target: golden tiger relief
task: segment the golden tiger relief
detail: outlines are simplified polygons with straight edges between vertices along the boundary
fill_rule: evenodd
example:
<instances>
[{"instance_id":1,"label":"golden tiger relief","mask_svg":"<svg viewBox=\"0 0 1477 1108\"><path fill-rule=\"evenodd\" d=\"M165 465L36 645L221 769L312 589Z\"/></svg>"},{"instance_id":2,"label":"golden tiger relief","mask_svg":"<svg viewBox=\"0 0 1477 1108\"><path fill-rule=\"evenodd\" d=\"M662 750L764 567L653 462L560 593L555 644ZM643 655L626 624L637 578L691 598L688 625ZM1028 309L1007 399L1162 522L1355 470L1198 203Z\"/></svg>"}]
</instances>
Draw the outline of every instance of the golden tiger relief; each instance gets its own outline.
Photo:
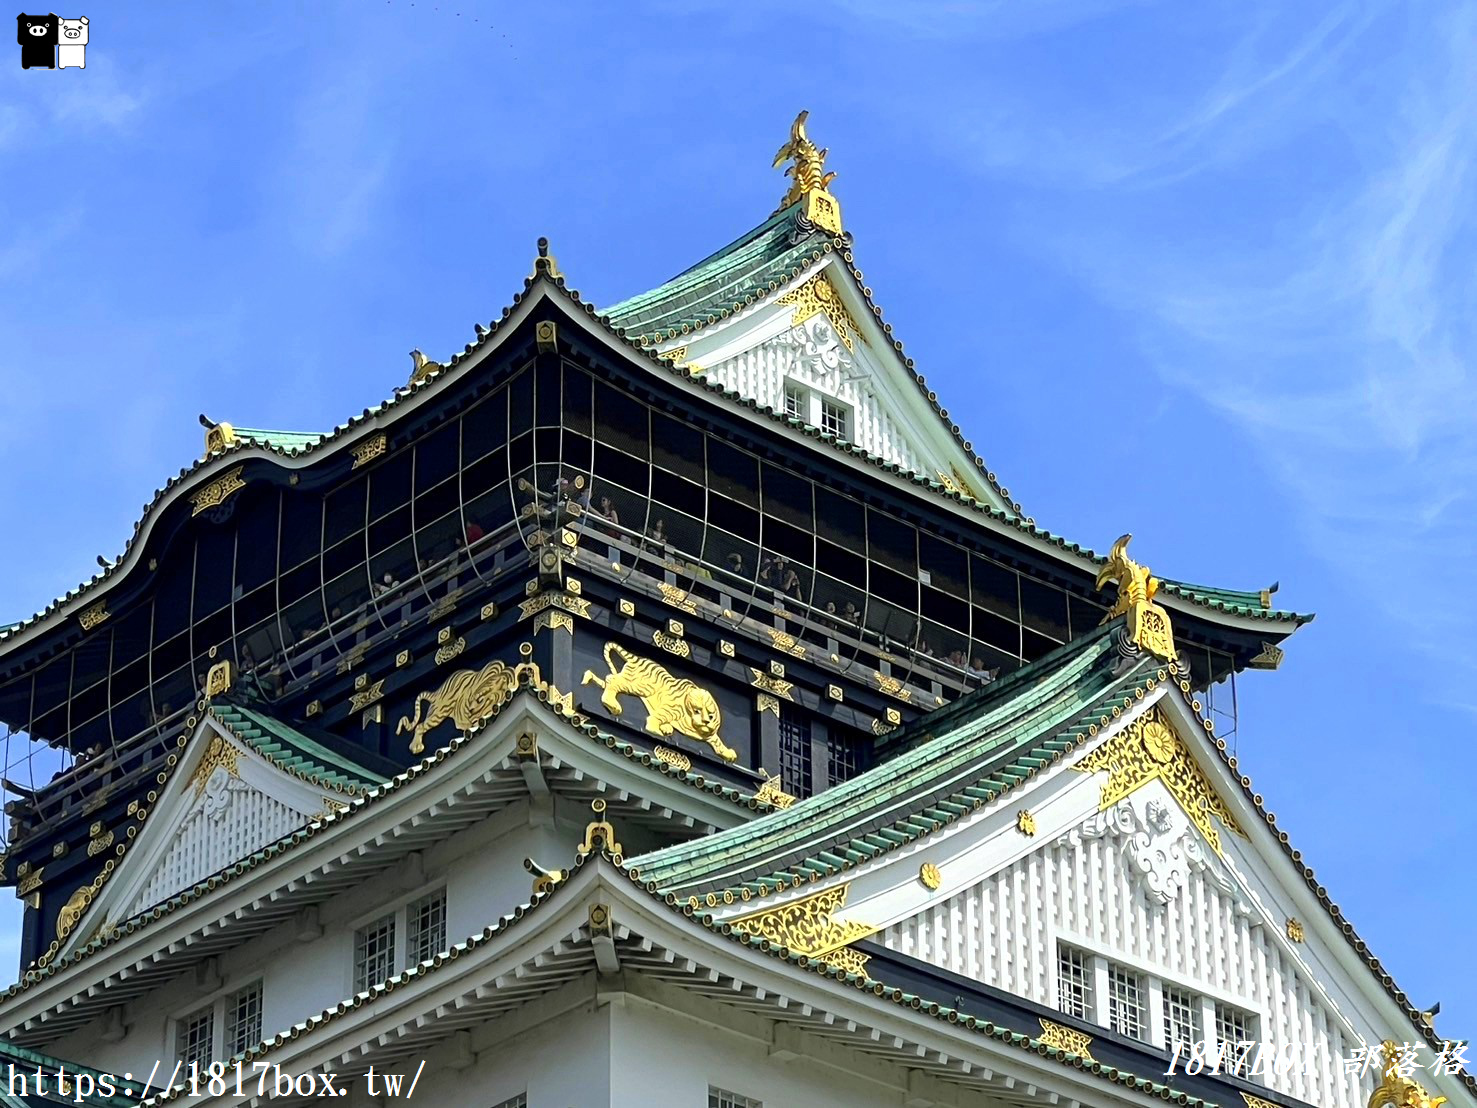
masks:
<instances>
[{"instance_id":1,"label":"golden tiger relief","mask_svg":"<svg viewBox=\"0 0 1477 1108\"><path fill-rule=\"evenodd\" d=\"M675 677L657 662L634 655L615 643L607 643L603 656L610 673L603 678L587 669L581 683L597 685L603 689L601 703L615 718L622 715L621 695L638 696L647 711L645 731L664 738L677 732L707 744L725 761L735 761L738 753L723 742L718 733L721 725L721 712L713 695L687 679Z\"/></svg>"},{"instance_id":2,"label":"golden tiger relief","mask_svg":"<svg viewBox=\"0 0 1477 1108\"><path fill-rule=\"evenodd\" d=\"M421 692L414 700L414 716L401 718L396 730L397 735L409 730L414 731L409 752L418 754L424 751L424 736L449 718L464 734L487 721L508 698L517 684L518 671L498 659L489 663L479 671L467 670L457 671L433 692ZM430 706L423 720L422 711L425 704Z\"/></svg>"}]
</instances>

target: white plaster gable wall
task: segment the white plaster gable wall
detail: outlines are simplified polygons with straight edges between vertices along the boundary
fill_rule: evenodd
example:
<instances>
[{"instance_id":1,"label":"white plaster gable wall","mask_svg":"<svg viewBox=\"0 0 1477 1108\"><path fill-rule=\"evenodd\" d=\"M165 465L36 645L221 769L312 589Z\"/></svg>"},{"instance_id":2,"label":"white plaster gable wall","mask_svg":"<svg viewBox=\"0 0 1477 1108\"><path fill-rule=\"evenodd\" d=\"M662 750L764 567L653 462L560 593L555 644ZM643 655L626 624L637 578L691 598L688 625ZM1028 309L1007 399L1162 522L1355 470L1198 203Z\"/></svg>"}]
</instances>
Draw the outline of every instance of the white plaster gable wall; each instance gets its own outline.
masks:
<instances>
[{"instance_id":1,"label":"white plaster gable wall","mask_svg":"<svg viewBox=\"0 0 1477 1108\"><path fill-rule=\"evenodd\" d=\"M978 497L994 505L998 500L963 449L895 355L891 338L876 321L846 268L831 257L737 316L663 344L669 349L685 346L682 362L701 366L704 379L783 412L785 383L791 382L841 402L852 410L850 441L867 451L931 479L957 465ZM793 326L794 307L777 301L821 273L826 274L862 333L848 350L823 313ZM806 422L819 422L807 414Z\"/></svg>"},{"instance_id":2,"label":"white plaster gable wall","mask_svg":"<svg viewBox=\"0 0 1477 1108\"><path fill-rule=\"evenodd\" d=\"M341 802L347 799L279 769L208 718L200 722L183 749L183 754L136 841L63 946L64 955L92 936L101 921L119 922L152 907L308 823L310 819L328 810L330 796ZM218 763L197 781L197 771L216 741L226 744L234 770Z\"/></svg>"},{"instance_id":3,"label":"white plaster gable wall","mask_svg":"<svg viewBox=\"0 0 1477 1108\"><path fill-rule=\"evenodd\" d=\"M103 1024L96 1020L47 1048L61 1057L84 1058L99 1068L147 1072L156 1058L173 1060L174 1052L170 1021L211 995L263 979L263 1034L267 1038L351 996L355 927L362 921L443 885L447 891L447 942L457 943L485 928L530 899L532 878L522 864L529 855L553 869L571 866L589 812L560 813L553 823L536 823L527 803L514 805L439 844L417 860L404 862L319 905L313 918L288 922L228 952L217 961L214 974L202 983L189 971L128 1004L123 1017L127 1033L120 1041L105 1041Z\"/></svg>"},{"instance_id":4,"label":"white plaster gable wall","mask_svg":"<svg viewBox=\"0 0 1477 1108\"><path fill-rule=\"evenodd\" d=\"M228 774L224 768L217 766L173 832L168 847L141 890L125 908L123 918L130 918L306 824L308 815Z\"/></svg>"}]
</instances>

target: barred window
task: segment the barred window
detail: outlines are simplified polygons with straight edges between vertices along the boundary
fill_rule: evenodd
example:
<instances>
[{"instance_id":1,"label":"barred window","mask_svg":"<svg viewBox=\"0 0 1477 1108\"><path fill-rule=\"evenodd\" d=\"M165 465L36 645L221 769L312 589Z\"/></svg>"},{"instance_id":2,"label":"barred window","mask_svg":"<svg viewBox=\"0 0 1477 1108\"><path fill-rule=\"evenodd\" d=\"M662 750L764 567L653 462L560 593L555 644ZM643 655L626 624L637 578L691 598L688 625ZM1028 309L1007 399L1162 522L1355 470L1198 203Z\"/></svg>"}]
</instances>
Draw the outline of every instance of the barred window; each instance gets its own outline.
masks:
<instances>
[{"instance_id":1,"label":"barred window","mask_svg":"<svg viewBox=\"0 0 1477 1108\"><path fill-rule=\"evenodd\" d=\"M797 386L787 384L784 389L784 411L786 416L797 419L806 420L807 416L804 390Z\"/></svg>"},{"instance_id":2,"label":"barred window","mask_svg":"<svg viewBox=\"0 0 1477 1108\"><path fill-rule=\"evenodd\" d=\"M354 974L356 992L361 992L386 981L393 975L395 967L395 945L396 921L395 914L391 913L356 931Z\"/></svg>"},{"instance_id":3,"label":"barred window","mask_svg":"<svg viewBox=\"0 0 1477 1108\"><path fill-rule=\"evenodd\" d=\"M1216 1001L1214 1008L1215 1036L1218 1044L1225 1048L1224 1054L1223 1071L1239 1076L1247 1076L1251 1062L1251 1051L1244 1045L1254 1041L1254 1021L1251 1015L1228 1004Z\"/></svg>"},{"instance_id":4,"label":"barred window","mask_svg":"<svg viewBox=\"0 0 1477 1108\"><path fill-rule=\"evenodd\" d=\"M828 786L833 786L854 776L858 770L857 757L857 744L855 738L832 728L828 738L828 751L829 755L827 772Z\"/></svg>"},{"instance_id":5,"label":"barred window","mask_svg":"<svg viewBox=\"0 0 1477 1108\"><path fill-rule=\"evenodd\" d=\"M821 429L840 438L848 438L848 411L843 405L827 400L821 400Z\"/></svg>"},{"instance_id":6,"label":"barred window","mask_svg":"<svg viewBox=\"0 0 1477 1108\"><path fill-rule=\"evenodd\" d=\"M1186 1046L1203 1041L1203 1033L1200 997L1188 990L1170 985L1164 985L1164 1026L1165 1046L1173 1052L1181 1043Z\"/></svg>"},{"instance_id":7,"label":"barred window","mask_svg":"<svg viewBox=\"0 0 1477 1108\"><path fill-rule=\"evenodd\" d=\"M763 1108L762 1101L710 1085L708 1089L708 1108Z\"/></svg>"},{"instance_id":8,"label":"barred window","mask_svg":"<svg viewBox=\"0 0 1477 1108\"><path fill-rule=\"evenodd\" d=\"M242 1053L261 1042L263 1037L262 1008L263 985L260 980L231 994L225 1001L225 1056L232 1057Z\"/></svg>"},{"instance_id":9,"label":"barred window","mask_svg":"<svg viewBox=\"0 0 1477 1108\"><path fill-rule=\"evenodd\" d=\"M520 1093L497 1104L492 1106L492 1108L527 1108L527 1100L526 1093Z\"/></svg>"},{"instance_id":10,"label":"barred window","mask_svg":"<svg viewBox=\"0 0 1477 1108\"><path fill-rule=\"evenodd\" d=\"M180 1019L176 1024L177 1055L184 1068L196 1063L201 1067L207 1066L212 1060L214 1033L214 1007L212 1003Z\"/></svg>"},{"instance_id":11,"label":"barred window","mask_svg":"<svg viewBox=\"0 0 1477 1108\"><path fill-rule=\"evenodd\" d=\"M812 761L811 728L808 720L782 709L779 727L779 774L783 788L801 798L812 795Z\"/></svg>"},{"instance_id":12,"label":"barred window","mask_svg":"<svg viewBox=\"0 0 1477 1108\"><path fill-rule=\"evenodd\" d=\"M1129 1037L1142 1040L1146 1038L1145 999L1140 974L1116 965L1109 965L1108 1014L1110 1028Z\"/></svg>"},{"instance_id":13,"label":"barred window","mask_svg":"<svg viewBox=\"0 0 1477 1108\"><path fill-rule=\"evenodd\" d=\"M1061 944L1059 948L1058 983L1059 1008L1063 1013L1084 1019L1093 1019L1092 970L1090 957L1082 951Z\"/></svg>"},{"instance_id":14,"label":"barred window","mask_svg":"<svg viewBox=\"0 0 1477 1108\"><path fill-rule=\"evenodd\" d=\"M407 911L407 928L408 940L407 965L413 965L427 960L446 948L446 891L441 889L409 905Z\"/></svg>"}]
</instances>

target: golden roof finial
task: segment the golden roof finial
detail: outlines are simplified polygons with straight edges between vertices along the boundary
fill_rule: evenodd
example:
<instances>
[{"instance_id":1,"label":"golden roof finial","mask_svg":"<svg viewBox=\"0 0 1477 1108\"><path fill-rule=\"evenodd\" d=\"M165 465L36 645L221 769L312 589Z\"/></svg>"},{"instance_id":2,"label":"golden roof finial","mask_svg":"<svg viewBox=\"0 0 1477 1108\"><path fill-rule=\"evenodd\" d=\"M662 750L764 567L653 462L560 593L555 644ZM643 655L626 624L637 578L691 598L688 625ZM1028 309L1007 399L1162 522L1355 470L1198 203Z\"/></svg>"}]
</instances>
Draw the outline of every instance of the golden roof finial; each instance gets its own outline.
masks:
<instances>
[{"instance_id":1,"label":"golden roof finial","mask_svg":"<svg viewBox=\"0 0 1477 1108\"><path fill-rule=\"evenodd\" d=\"M1127 613L1129 638L1138 646L1167 661L1174 661L1177 657L1168 611L1153 601L1161 584L1146 568L1129 557L1126 550L1133 535L1125 534L1114 543L1107 561L1097 576L1096 587L1100 590L1110 581L1116 582L1118 591L1116 600L1102 622L1106 622Z\"/></svg>"},{"instance_id":2,"label":"golden roof finial","mask_svg":"<svg viewBox=\"0 0 1477 1108\"><path fill-rule=\"evenodd\" d=\"M806 131L807 110L802 110L792 124L789 141L778 150L773 162L774 168L791 161L785 173L793 180L780 205L780 210L804 199L806 205L805 216L821 227L835 234L842 233L839 205L827 189L837 173L825 171L824 164L829 150L817 147L808 137Z\"/></svg>"},{"instance_id":3,"label":"golden roof finial","mask_svg":"<svg viewBox=\"0 0 1477 1108\"><path fill-rule=\"evenodd\" d=\"M424 353L417 348L410 352L413 364L413 371L408 383L414 385L427 378L434 373L446 368L444 365L428 358Z\"/></svg>"},{"instance_id":4,"label":"golden roof finial","mask_svg":"<svg viewBox=\"0 0 1477 1108\"><path fill-rule=\"evenodd\" d=\"M199 416L199 421L206 430L205 441L206 457L218 450L222 450L236 441L234 429L230 423L212 421L202 412Z\"/></svg>"},{"instance_id":5,"label":"golden roof finial","mask_svg":"<svg viewBox=\"0 0 1477 1108\"><path fill-rule=\"evenodd\" d=\"M1381 1083L1374 1090L1368 1103L1369 1108L1436 1108L1449 1099L1444 1096L1432 1097L1422 1086L1402 1071L1402 1062L1406 1053L1402 1045L1387 1039L1382 1045L1384 1060Z\"/></svg>"}]
</instances>

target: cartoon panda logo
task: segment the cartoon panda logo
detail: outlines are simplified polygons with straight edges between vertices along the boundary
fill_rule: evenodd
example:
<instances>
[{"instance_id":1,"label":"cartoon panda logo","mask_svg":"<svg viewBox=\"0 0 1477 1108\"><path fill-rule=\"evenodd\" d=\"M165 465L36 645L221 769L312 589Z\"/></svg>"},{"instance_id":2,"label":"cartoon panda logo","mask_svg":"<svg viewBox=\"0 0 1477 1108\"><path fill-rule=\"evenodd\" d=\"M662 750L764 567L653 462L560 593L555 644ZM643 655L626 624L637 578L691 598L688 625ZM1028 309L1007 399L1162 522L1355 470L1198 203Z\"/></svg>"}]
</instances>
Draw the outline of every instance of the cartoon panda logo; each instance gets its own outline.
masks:
<instances>
[{"instance_id":1,"label":"cartoon panda logo","mask_svg":"<svg viewBox=\"0 0 1477 1108\"><path fill-rule=\"evenodd\" d=\"M55 49L58 43L58 19L54 14L40 15L19 14L17 18L18 24L18 42L22 49L22 65L23 69L36 68L55 69Z\"/></svg>"}]
</instances>

